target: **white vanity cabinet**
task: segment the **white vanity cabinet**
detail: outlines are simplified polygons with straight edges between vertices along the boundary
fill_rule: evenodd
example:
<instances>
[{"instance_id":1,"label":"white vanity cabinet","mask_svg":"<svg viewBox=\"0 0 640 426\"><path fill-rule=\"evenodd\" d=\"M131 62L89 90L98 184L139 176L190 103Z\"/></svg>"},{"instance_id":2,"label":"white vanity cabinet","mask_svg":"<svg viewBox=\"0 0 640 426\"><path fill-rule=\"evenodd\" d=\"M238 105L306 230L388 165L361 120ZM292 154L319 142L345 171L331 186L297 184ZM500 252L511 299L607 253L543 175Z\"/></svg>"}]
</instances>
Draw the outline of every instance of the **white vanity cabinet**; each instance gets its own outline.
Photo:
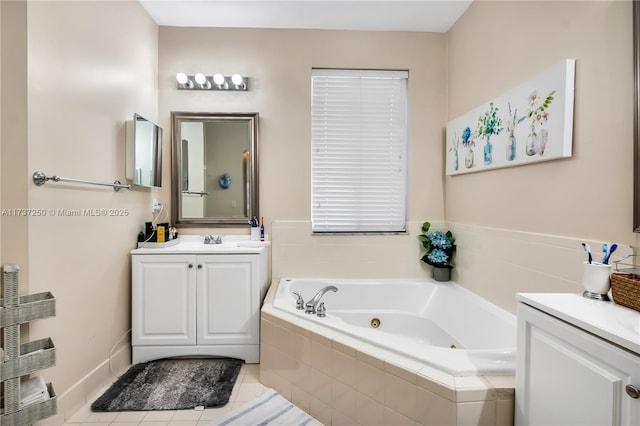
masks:
<instances>
[{"instance_id":1,"label":"white vanity cabinet","mask_svg":"<svg viewBox=\"0 0 640 426\"><path fill-rule=\"evenodd\" d=\"M136 360L138 346L157 347L172 345L196 345L196 255L132 255L132 340L134 364L142 360Z\"/></svg>"},{"instance_id":2,"label":"white vanity cabinet","mask_svg":"<svg viewBox=\"0 0 640 426\"><path fill-rule=\"evenodd\" d=\"M640 313L614 304L586 299L577 294L520 294L518 308L518 332L515 423L519 426L532 425L581 425L640 425L640 399L636 393L640 386Z\"/></svg>"},{"instance_id":3,"label":"white vanity cabinet","mask_svg":"<svg viewBox=\"0 0 640 426\"><path fill-rule=\"evenodd\" d=\"M161 358L179 356L227 356L242 359L249 363L259 363L259 315L261 304L268 286L266 248L251 248L240 250L235 248L230 252L202 253L186 253L187 249L181 248L136 250L132 251L132 360L133 364Z\"/></svg>"}]
</instances>

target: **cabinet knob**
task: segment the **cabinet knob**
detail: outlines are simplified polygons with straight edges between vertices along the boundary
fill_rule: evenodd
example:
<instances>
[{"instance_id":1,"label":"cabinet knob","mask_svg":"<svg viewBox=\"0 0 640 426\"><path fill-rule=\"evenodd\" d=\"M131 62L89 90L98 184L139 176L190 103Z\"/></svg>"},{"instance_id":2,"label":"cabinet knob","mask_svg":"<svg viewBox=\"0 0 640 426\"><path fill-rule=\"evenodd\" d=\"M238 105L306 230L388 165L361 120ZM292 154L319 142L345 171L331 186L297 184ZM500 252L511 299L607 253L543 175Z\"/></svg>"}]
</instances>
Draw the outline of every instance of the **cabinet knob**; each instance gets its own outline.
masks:
<instances>
[{"instance_id":1,"label":"cabinet knob","mask_svg":"<svg viewBox=\"0 0 640 426\"><path fill-rule=\"evenodd\" d=\"M202 264L198 264L197 267L199 269L203 268L202 267Z\"/></svg>"},{"instance_id":2,"label":"cabinet knob","mask_svg":"<svg viewBox=\"0 0 640 426\"><path fill-rule=\"evenodd\" d=\"M193 264L188 264L188 268L191 269L193 268Z\"/></svg>"},{"instance_id":3,"label":"cabinet knob","mask_svg":"<svg viewBox=\"0 0 640 426\"><path fill-rule=\"evenodd\" d=\"M636 387L633 385L630 384L625 387L625 390L629 397L636 399L640 398L640 390Z\"/></svg>"}]
</instances>

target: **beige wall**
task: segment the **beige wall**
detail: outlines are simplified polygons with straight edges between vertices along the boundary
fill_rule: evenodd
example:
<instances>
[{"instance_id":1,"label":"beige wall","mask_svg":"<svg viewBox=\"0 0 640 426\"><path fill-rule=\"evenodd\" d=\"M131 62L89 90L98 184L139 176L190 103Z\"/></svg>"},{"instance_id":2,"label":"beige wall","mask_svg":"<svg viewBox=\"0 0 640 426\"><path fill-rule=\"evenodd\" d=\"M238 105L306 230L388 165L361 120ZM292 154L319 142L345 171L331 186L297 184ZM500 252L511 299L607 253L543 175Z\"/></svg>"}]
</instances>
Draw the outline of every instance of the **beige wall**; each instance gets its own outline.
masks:
<instances>
[{"instance_id":1,"label":"beige wall","mask_svg":"<svg viewBox=\"0 0 640 426\"><path fill-rule=\"evenodd\" d=\"M411 223L409 236L310 237L310 122L311 68L318 67L409 70L409 139L408 220L414 222L444 219L442 180L442 128L445 121L446 53L445 34L295 30L217 29L160 27L159 63L159 121L169 129L171 111L260 112L259 141L260 215L265 217L265 232L273 238L272 255L273 278L277 280L283 275L329 276L414 276L426 273L420 263L415 223ZM236 93L178 91L175 87L175 75L179 70L192 75L200 70L210 75L218 71L228 76L237 72L250 77L250 91ZM183 229L190 233L211 233L211 230ZM169 204L169 187L163 189L164 201ZM248 234L249 227L230 231ZM169 145L166 140L165 155L170 155Z\"/></svg>"},{"instance_id":2,"label":"beige wall","mask_svg":"<svg viewBox=\"0 0 640 426\"><path fill-rule=\"evenodd\" d=\"M448 121L516 86L567 57L576 59L575 99L573 137L573 156L568 159L444 178L446 219L458 236L457 270L454 277L464 285L510 310L515 309L515 293L519 291L581 291L581 263L586 258L580 247L580 240L590 240L593 250L600 250L602 241L614 241L628 245L637 245L637 235L632 233L633 191L633 83L631 3L626 1L569 1L565 2L511 1L503 2L475 1L448 34ZM626 246L619 254L628 254L631 250Z\"/></svg>"},{"instance_id":3,"label":"beige wall","mask_svg":"<svg viewBox=\"0 0 640 426\"><path fill-rule=\"evenodd\" d=\"M441 148L442 128L445 121L445 34L292 30L224 29L161 27L159 61L159 119L162 126L170 129L170 111L243 112L259 112L260 174L260 212L267 224L266 232L271 234L271 222L275 220L310 220L310 74L313 67L408 69L410 73L409 94L409 197L408 214L410 220L443 219L441 175L442 152ZM250 77L251 91L234 93L179 91L175 89L175 74L180 71L190 74L201 71L209 75L218 72L228 75L237 72ZM163 189L164 202L169 203L169 187ZM166 159L170 153L169 140L165 144ZM249 233L248 227L236 232ZM163 178L170 179L168 168Z\"/></svg>"},{"instance_id":4,"label":"beige wall","mask_svg":"<svg viewBox=\"0 0 640 426\"><path fill-rule=\"evenodd\" d=\"M33 322L29 327L30 339L51 336L56 347L58 365L41 373L47 381L52 381L59 396L59 412L85 402L86 394L96 392L111 377L108 360L112 348L126 362L128 337L121 341L130 326L130 264L128 251L135 247L137 234L145 220L150 220L152 191L146 189L114 191L110 188L50 182L41 187L34 186L30 175L40 169L47 174L102 182L125 181L125 122L136 112L153 119L157 118L157 70L158 28L139 3L130 2L2 2L3 41L8 41L5 23L14 23L21 33L11 41L11 51L2 46L2 197L2 208L46 209L46 217L2 218L2 264L19 262L22 272L21 292L32 293L51 291L57 299L57 314L55 318ZM81 212L85 209L119 210L124 216L89 216ZM57 209L80 211L80 216L61 216ZM16 66L23 68L19 79L7 81ZM4 132L17 128L18 134L8 138Z\"/></svg>"},{"instance_id":5,"label":"beige wall","mask_svg":"<svg viewBox=\"0 0 640 426\"><path fill-rule=\"evenodd\" d=\"M14 178L25 171L27 159L27 132L27 34L26 27L27 13L26 2L1 2L0 7L2 11L2 43L1 47L2 71L2 96L1 100L2 110L1 144L0 148L2 163L0 184L2 197L0 206L4 209L27 207L27 181ZM27 221L22 217L2 215L0 221L2 228L1 242L2 264L13 263L21 265L21 278L27 282L29 275L26 267L28 246L27 239Z\"/></svg>"},{"instance_id":6,"label":"beige wall","mask_svg":"<svg viewBox=\"0 0 640 426\"><path fill-rule=\"evenodd\" d=\"M632 130L633 82L631 3L626 1L569 1L565 2L511 1L507 2L475 1L450 31L448 39L448 119L452 119L501 94L565 59L576 58L576 65L573 156L569 159L445 178L446 196L446 217L448 221L585 238L612 239L628 243L635 241L632 234L633 161Z\"/></svg>"}]
</instances>

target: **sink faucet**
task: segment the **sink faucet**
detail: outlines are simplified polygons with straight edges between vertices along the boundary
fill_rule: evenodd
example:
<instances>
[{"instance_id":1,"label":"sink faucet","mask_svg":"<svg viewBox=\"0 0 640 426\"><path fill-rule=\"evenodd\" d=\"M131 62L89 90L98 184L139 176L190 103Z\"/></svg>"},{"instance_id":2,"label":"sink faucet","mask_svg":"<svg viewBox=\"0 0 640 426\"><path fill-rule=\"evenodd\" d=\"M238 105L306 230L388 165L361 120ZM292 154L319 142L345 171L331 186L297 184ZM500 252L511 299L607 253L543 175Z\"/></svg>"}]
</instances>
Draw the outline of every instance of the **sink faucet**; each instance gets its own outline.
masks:
<instances>
[{"instance_id":1,"label":"sink faucet","mask_svg":"<svg viewBox=\"0 0 640 426\"><path fill-rule=\"evenodd\" d=\"M222 244L222 239L220 235L215 236L213 235L208 235L204 236L204 244Z\"/></svg>"},{"instance_id":2,"label":"sink faucet","mask_svg":"<svg viewBox=\"0 0 640 426\"><path fill-rule=\"evenodd\" d=\"M324 294L329 291L337 292L339 290L335 286L331 285L325 287L318 291L314 297L306 303L305 308L305 313L310 314L316 314L316 308Z\"/></svg>"}]
</instances>

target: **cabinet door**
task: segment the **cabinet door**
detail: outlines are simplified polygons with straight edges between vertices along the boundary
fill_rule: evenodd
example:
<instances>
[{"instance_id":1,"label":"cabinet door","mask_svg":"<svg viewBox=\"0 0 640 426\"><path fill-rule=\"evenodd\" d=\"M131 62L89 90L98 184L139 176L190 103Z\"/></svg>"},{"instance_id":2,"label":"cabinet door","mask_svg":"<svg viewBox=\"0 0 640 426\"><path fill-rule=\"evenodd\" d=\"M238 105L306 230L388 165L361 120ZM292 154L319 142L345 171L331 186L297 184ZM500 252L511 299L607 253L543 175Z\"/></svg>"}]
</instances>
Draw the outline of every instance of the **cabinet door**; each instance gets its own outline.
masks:
<instances>
[{"instance_id":1,"label":"cabinet door","mask_svg":"<svg viewBox=\"0 0 640 426\"><path fill-rule=\"evenodd\" d=\"M197 345L226 345L259 344L259 308L258 255L216 255L208 256L200 255L197 261Z\"/></svg>"},{"instance_id":2,"label":"cabinet door","mask_svg":"<svg viewBox=\"0 0 640 426\"><path fill-rule=\"evenodd\" d=\"M195 283L196 279L195 256L183 255L133 255L132 260L132 342L133 346L142 345L193 345L196 341L195 300L196 294Z\"/></svg>"},{"instance_id":3,"label":"cabinet door","mask_svg":"<svg viewBox=\"0 0 640 426\"><path fill-rule=\"evenodd\" d=\"M523 304L518 304L518 358L516 380L516 425L598 425L640 425L640 400L629 397L624 390L628 384L640 386L640 357L571 325Z\"/></svg>"}]
</instances>

